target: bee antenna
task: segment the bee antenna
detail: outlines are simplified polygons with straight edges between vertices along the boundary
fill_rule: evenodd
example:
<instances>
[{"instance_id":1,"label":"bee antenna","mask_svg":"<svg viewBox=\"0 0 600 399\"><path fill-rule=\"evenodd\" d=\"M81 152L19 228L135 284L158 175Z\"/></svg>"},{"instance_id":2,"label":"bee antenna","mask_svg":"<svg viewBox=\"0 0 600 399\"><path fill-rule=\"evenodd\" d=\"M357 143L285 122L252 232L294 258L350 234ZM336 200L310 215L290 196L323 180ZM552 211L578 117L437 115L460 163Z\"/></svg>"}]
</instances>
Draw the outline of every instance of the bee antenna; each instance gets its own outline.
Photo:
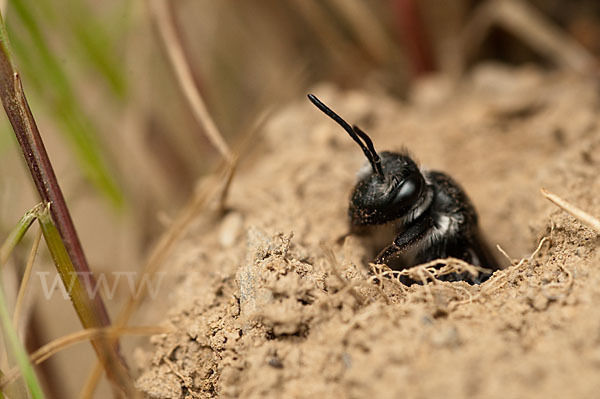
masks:
<instances>
[{"instance_id":1,"label":"bee antenna","mask_svg":"<svg viewBox=\"0 0 600 399\"><path fill-rule=\"evenodd\" d=\"M372 141L368 135L361 129L357 125L353 125L353 131L363 140L372 156L371 160L371 164L374 170L379 176L384 177L383 172L381 159L375 149Z\"/></svg>"},{"instance_id":2,"label":"bee antenna","mask_svg":"<svg viewBox=\"0 0 600 399\"><path fill-rule=\"evenodd\" d=\"M372 142L368 135L355 125L353 128L343 119L337 114L323 103L315 96L312 94L308 94L308 99L320 110L340 125L361 148L372 167L374 173L383 178L384 176L381 164L381 159L376 151Z\"/></svg>"}]
</instances>

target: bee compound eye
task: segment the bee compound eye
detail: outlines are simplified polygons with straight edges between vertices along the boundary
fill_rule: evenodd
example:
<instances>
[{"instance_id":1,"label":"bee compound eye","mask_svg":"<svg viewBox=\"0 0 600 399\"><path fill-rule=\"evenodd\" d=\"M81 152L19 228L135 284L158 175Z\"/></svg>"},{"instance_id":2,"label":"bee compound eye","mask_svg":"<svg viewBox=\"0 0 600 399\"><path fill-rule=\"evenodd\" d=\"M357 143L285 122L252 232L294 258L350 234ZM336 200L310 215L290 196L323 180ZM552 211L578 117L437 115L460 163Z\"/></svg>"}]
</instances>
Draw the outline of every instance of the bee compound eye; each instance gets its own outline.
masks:
<instances>
[{"instance_id":1,"label":"bee compound eye","mask_svg":"<svg viewBox=\"0 0 600 399\"><path fill-rule=\"evenodd\" d=\"M394 199L391 204L395 207L402 207L402 208L411 206L420 196L421 194L423 183L423 178L418 174L412 174L407 177L401 184L397 190Z\"/></svg>"}]
</instances>

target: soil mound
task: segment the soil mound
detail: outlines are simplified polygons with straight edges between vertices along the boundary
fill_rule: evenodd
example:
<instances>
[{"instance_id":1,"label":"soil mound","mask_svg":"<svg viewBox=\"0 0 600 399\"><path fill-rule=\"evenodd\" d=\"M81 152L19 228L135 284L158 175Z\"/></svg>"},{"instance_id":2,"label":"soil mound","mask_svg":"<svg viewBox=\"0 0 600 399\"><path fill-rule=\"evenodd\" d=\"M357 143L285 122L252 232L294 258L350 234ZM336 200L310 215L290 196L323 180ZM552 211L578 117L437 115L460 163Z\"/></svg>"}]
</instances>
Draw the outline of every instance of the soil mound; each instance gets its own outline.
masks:
<instances>
[{"instance_id":1,"label":"soil mound","mask_svg":"<svg viewBox=\"0 0 600 399\"><path fill-rule=\"evenodd\" d=\"M437 281L406 287L389 278L369 279L368 262L374 255L354 236L339 244L335 241L347 231L348 196L365 157L347 135L303 98L280 112L266 127L253 162L241 168L230 193L228 213L221 219L209 211L201 215L164 270L180 277L171 292L167 321L178 332L152 338L153 350L138 356L141 375L137 384L149 398L232 397L457 397L594 397L600 390L600 275L598 235L545 200L538 192L542 186L594 215L600 215L600 106L598 84L579 77L530 69L487 65L476 68L468 79L453 88L441 79L421 83L407 104L379 95L341 91L323 84L313 92L350 122L357 124L371 135L378 150L395 150L406 146L422 166L447 172L463 185L479 212L481 227L491 245L499 244L515 261L497 254L505 266L482 285Z\"/></svg>"}]
</instances>

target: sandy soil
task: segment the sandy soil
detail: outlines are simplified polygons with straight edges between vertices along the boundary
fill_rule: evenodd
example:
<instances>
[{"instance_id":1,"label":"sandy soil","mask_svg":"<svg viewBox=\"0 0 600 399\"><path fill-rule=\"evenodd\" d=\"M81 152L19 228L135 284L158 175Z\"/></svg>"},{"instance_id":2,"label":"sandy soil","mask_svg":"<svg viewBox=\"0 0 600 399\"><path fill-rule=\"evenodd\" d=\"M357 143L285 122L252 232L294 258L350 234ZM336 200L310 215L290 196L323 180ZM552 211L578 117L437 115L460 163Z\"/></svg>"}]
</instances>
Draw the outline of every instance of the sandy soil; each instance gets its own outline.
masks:
<instances>
[{"instance_id":1,"label":"sandy soil","mask_svg":"<svg viewBox=\"0 0 600 399\"><path fill-rule=\"evenodd\" d=\"M151 398L238 397L398 397L419 398L594 397L600 390L600 270L596 234L545 200L538 192L542 186L593 214L600 215L600 103L598 83L568 75L490 65L478 67L467 80L453 88L441 79L421 83L406 104L380 95L339 91L323 84L313 92L351 122L370 132L379 151L408 147L424 167L446 171L462 184L479 210L482 228L491 244L500 244L515 260L511 261L498 254L506 268L478 287L461 282L437 282L406 287L384 278L378 286L369 280L367 263L374 256L354 236L337 245L336 239L346 232L348 197L358 169L364 162L362 153L343 131L303 98L281 111L265 128L263 139L254 149L254 161L240 169L230 195L230 210L222 220L205 211L165 267L170 274L180 276L167 297L160 300L171 309L163 321L175 327L176 333L153 337L151 350L136 352L140 375L137 385ZM528 258L543 237L547 237L534 257Z\"/></svg>"}]
</instances>

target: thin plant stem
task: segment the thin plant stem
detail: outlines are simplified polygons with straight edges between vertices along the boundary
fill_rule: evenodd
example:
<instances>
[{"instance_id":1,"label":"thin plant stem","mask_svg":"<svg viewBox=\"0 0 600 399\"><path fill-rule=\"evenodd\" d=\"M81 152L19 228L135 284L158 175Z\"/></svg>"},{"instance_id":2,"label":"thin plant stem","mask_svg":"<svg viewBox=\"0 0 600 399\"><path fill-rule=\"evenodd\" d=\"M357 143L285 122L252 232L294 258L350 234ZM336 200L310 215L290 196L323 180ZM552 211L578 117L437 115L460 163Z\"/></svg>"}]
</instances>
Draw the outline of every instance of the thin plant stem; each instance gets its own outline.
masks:
<instances>
[{"instance_id":1,"label":"thin plant stem","mask_svg":"<svg viewBox=\"0 0 600 399\"><path fill-rule=\"evenodd\" d=\"M16 331L16 327L11 323L4 295L3 284L0 273L0 324L2 327L3 334L11 351L17 362L21 374L25 376L25 382L30 392L32 397L43 397L42 391L36 376L28 361L25 350L20 342ZM0 271L15 247L20 242L32 223L36 220L39 209L43 209L43 204L38 204L23 216L9 235L0 248ZM5 397L0 387L0 399Z\"/></svg>"},{"instance_id":2,"label":"thin plant stem","mask_svg":"<svg viewBox=\"0 0 600 399\"><path fill-rule=\"evenodd\" d=\"M43 392L35 374L24 347L18 338L16 330L12 324L6 302L1 279L0 280L0 323L2 326L2 331L9 347L16 360L20 372L24 377L25 382L30 394L33 399L44 398Z\"/></svg>"},{"instance_id":3,"label":"thin plant stem","mask_svg":"<svg viewBox=\"0 0 600 399\"><path fill-rule=\"evenodd\" d=\"M0 248L0 270L7 260L11 252L22 239L25 234L36 219L37 217L37 213L43 208L43 204L41 203L26 212L24 216L19 221L13 230L9 234L8 238L4 242Z\"/></svg>"},{"instance_id":4,"label":"thin plant stem","mask_svg":"<svg viewBox=\"0 0 600 399\"><path fill-rule=\"evenodd\" d=\"M202 127L213 146L217 148L226 161L232 162L232 154L230 149L216 125L209 112L202 98L194 81L193 75L185 56L184 50L176 29L169 1L161 0L150 0L150 10L153 15L155 20L168 55L169 60L174 70L179 84L198 122Z\"/></svg>"},{"instance_id":5,"label":"thin plant stem","mask_svg":"<svg viewBox=\"0 0 600 399\"><path fill-rule=\"evenodd\" d=\"M95 295L92 288L97 285L90 270L82 247L36 123L25 97L19 74L14 64L4 23L0 14L0 97L23 153L34 183L43 202L52 205L45 214L45 222L40 221L46 242L48 246L55 245L55 250L65 250L53 254L53 258L71 267L71 270L63 269L62 274L58 263L57 268L66 286L71 283L76 291L70 293L71 297L82 302L73 304L84 327L89 328L110 326L110 322L107 311L100 295ZM133 392L131 380L128 376L126 363L119 353L118 341L106 342L94 340L92 344L106 371L108 379L112 382L116 393Z\"/></svg>"},{"instance_id":6,"label":"thin plant stem","mask_svg":"<svg viewBox=\"0 0 600 399\"><path fill-rule=\"evenodd\" d=\"M37 215L45 241L63 283L80 320L83 326L87 328L96 328L101 325L99 314L95 311L92 300L81 280L80 274L73 265L57 229L49 215L49 206ZM135 392L127 370L123 365L122 360L116 349L116 340L97 339L92 341L93 346L100 361L103 365L109 379L130 397Z\"/></svg>"},{"instance_id":7,"label":"thin plant stem","mask_svg":"<svg viewBox=\"0 0 600 399\"><path fill-rule=\"evenodd\" d=\"M12 320L16 330L18 331L18 322L20 315L26 291L30 277L31 272L37 253L41 239L42 235L41 227L38 230L31 249L26 266L19 289L16 301Z\"/></svg>"},{"instance_id":8,"label":"thin plant stem","mask_svg":"<svg viewBox=\"0 0 600 399\"><path fill-rule=\"evenodd\" d=\"M43 398L44 396L41 386L30 363L25 349L19 340L17 333L11 322L6 304L6 300L4 296L4 289L0 286L0 323L2 323L2 331L17 361L18 366L21 373L25 379L25 383L33 399ZM0 279L0 285L2 283Z\"/></svg>"},{"instance_id":9,"label":"thin plant stem","mask_svg":"<svg viewBox=\"0 0 600 399\"><path fill-rule=\"evenodd\" d=\"M30 210L22 217L15 228L10 232L8 236L0 247L0 273L3 267L13 250L20 241L35 219L35 216L27 216L33 212ZM0 387L0 399L4 399L5 397L2 389ZM0 369L0 378L5 375Z\"/></svg>"},{"instance_id":10,"label":"thin plant stem","mask_svg":"<svg viewBox=\"0 0 600 399\"><path fill-rule=\"evenodd\" d=\"M329 0L328 3L332 5L341 15L347 22L349 27L356 39L373 58L378 64L384 64L395 50L394 45L383 26L373 12L372 8L366 3L360 0Z\"/></svg>"},{"instance_id":11,"label":"thin plant stem","mask_svg":"<svg viewBox=\"0 0 600 399\"><path fill-rule=\"evenodd\" d=\"M556 195L547 191L546 189L542 188L541 192L544 197L586 225L593 229L600 234L600 220L594 217L588 213L564 200Z\"/></svg>"},{"instance_id":12,"label":"thin plant stem","mask_svg":"<svg viewBox=\"0 0 600 399\"><path fill-rule=\"evenodd\" d=\"M91 275L85 256L65 201L33 116L25 97L20 77L13 64L3 23L0 18L0 96L8 117L14 130L35 184L42 201L53 204L51 210L51 215L62 238L72 261L78 271ZM109 324L108 314L99 296L94 296L98 312L105 325Z\"/></svg>"}]
</instances>

